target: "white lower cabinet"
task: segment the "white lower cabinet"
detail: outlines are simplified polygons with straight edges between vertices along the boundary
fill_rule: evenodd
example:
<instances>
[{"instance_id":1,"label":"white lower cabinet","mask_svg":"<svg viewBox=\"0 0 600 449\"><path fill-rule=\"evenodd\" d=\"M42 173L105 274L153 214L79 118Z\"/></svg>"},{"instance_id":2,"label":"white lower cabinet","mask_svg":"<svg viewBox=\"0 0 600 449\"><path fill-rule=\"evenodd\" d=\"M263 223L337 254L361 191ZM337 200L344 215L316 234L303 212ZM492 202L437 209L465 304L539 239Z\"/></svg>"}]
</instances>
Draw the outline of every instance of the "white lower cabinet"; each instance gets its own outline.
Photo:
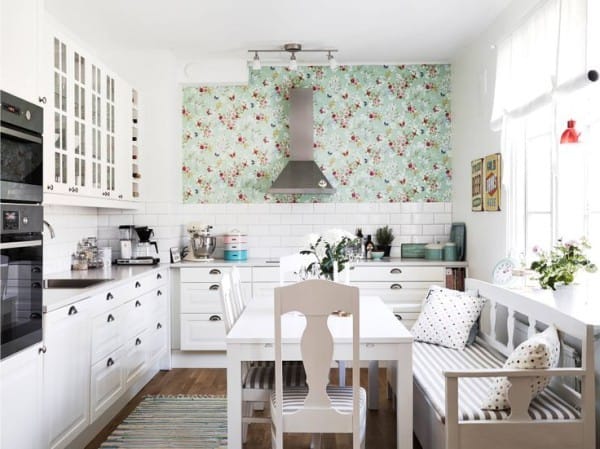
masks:
<instances>
[{"instance_id":1,"label":"white lower cabinet","mask_svg":"<svg viewBox=\"0 0 600 449\"><path fill-rule=\"evenodd\" d=\"M100 360L91 367L91 420L93 421L100 416L120 397L124 390L125 386L125 366L126 360L123 354L123 350L120 349L109 354Z\"/></svg>"},{"instance_id":2,"label":"white lower cabinet","mask_svg":"<svg viewBox=\"0 0 600 449\"><path fill-rule=\"evenodd\" d=\"M364 263L354 268L350 273L350 284L360 288L361 296L379 296L403 323L407 328L411 327L420 312L423 301L431 285L444 286L446 281L446 267L444 263L412 263L404 261L397 263L392 262L370 262ZM184 351L203 350L225 350L225 334L220 301L219 282L222 274L230 270L230 265L217 264L198 267L180 267L180 349ZM279 267L271 265L247 265L238 268L246 297L259 297L273 297L274 289L280 285ZM285 284L295 282L298 280L289 272L284 278Z\"/></svg>"},{"instance_id":3,"label":"white lower cabinet","mask_svg":"<svg viewBox=\"0 0 600 449\"><path fill-rule=\"evenodd\" d=\"M42 411L42 378L43 356L39 351L41 344L30 347L1 361L0 368L0 448L38 449L44 447L43 427L41 423Z\"/></svg>"},{"instance_id":4,"label":"white lower cabinet","mask_svg":"<svg viewBox=\"0 0 600 449\"><path fill-rule=\"evenodd\" d=\"M225 350L225 336L226 336L222 313L215 313L211 314L182 314L180 318L181 328L181 350Z\"/></svg>"},{"instance_id":5,"label":"white lower cabinet","mask_svg":"<svg viewBox=\"0 0 600 449\"><path fill-rule=\"evenodd\" d=\"M90 314L92 302L88 299L46 314L44 320L45 332L44 343L47 350L44 356L43 383L43 404L47 446L51 449L64 447L90 424L90 389L91 337Z\"/></svg>"},{"instance_id":6,"label":"white lower cabinet","mask_svg":"<svg viewBox=\"0 0 600 449\"><path fill-rule=\"evenodd\" d=\"M229 271L231 267L215 266L207 267L187 267L181 268L180 279L181 283L180 288L181 295L180 300L180 350L225 351L225 332L220 295L220 281L223 274ZM244 296L250 298L252 293L252 267L238 267L240 274L241 284Z\"/></svg>"},{"instance_id":7,"label":"white lower cabinet","mask_svg":"<svg viewBox=\"0 0 600 449\"><path fill-rule=\"evenodd\" d=\"M44 314L44 346L47 352L42 356L37 355L38 347L19 353L28 355L21 371L27 370L27 374L19 374L19 370L11 369L8 386L17 382L19 376L23 378L21 389L15 388L4 397L31 389L43 386L40 420L34 419L36 413L34 404L21 421L28 424L28 429L18 429L2 435L2 448L33 448L56 449L73 446L72 442L131 388L141 389L140 381L169 349L169 285L168 268L163 268L133 279L73 304ZM32 422L43 422L44 433L39 441L30 428ZM2 418L22 409L13 405L24 402L16 399L9 411L2 409ZM43 373L35 383L35 361L41 365L43 360ZM3 443L9 441L18 437L18 445ZM34 403L34 389L27 397ZM1 389L4 395L4 376Z\"/></svg>"}]
</instances>

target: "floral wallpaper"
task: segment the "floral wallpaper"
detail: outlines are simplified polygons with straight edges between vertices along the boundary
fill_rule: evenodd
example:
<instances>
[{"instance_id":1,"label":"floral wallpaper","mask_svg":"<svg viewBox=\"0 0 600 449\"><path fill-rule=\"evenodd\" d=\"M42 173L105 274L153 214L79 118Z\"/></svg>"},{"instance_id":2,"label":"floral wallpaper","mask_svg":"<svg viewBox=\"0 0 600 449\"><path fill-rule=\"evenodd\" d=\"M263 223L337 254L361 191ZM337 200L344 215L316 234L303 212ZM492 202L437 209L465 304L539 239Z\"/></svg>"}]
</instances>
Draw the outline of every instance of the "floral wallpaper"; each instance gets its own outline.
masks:
<instances>
[{"instance_id":1,"label":"floral wallpaper","mask_svg":"<svg viewBox=\"0 0 600 449\"><path fill-rule=\"evenodd\" d=\"M183 203L280 202L372 202L451 201L450 94L450 65L401 65L396 66L342 66L333 72L329 67L301 67L295 72L283 67L265 67L258 71L251 71L248 86L183 87L182 117L183 121ZM290 87L312 87L314 94L314 156L316 162L337 190L334 195L277 195L268 193L268 189L290 158L288 127L289 98L288 94Z\"/></svg>"}]
</instances>

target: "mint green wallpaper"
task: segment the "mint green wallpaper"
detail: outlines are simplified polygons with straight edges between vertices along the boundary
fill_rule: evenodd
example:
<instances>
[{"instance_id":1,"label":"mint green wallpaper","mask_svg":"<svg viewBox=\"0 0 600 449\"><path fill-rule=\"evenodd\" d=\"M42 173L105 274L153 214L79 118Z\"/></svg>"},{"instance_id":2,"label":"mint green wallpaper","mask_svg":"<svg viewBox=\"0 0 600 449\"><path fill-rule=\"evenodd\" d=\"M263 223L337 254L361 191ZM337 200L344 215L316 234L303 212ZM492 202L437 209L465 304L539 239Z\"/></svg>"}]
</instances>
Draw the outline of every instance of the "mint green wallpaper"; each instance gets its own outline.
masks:
<instances>
[{"instance_id":1,"label":"mint green wallpaper","mask_svg":"<svg viewBox=\"0 0 600 449\"><path fill-rule=\"evenodd\" d=\"M334 71L326 67L302 67L294 73L283 67L266 67L258 71L251 71L248 86L208 87L187 87L183 89L182 119L183 123L183 203L280 202L372 202L451 201L450 94L450 65L403 65L398 66L343 66ZM292 86L312 87L314 92L314 155L317 163L338 191L333 195L271 195L266 192L289 158L288 135L288 91Z\"/></svg>"}]
</instances>

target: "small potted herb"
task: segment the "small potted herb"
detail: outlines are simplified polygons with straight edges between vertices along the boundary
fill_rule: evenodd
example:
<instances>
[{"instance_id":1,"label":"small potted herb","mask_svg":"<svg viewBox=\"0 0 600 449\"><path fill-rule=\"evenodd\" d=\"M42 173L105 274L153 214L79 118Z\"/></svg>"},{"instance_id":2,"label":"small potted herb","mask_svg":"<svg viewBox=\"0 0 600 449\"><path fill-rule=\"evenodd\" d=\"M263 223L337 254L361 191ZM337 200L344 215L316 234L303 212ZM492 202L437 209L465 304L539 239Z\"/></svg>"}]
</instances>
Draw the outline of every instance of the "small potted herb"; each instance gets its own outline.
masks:
<instances>
[{"instance_id":1,"label":"small potted herb","mask_svg":"<svg viewBox=\"0 0 600 449\"><path fill-rule=\"evenodd\" d=\"M378 249L384 252L384 257L389 257L390 255L392 241L394 240L393 230L387 225L376 230L375 238L377 243Z\"/></svg>"}]
</instances>

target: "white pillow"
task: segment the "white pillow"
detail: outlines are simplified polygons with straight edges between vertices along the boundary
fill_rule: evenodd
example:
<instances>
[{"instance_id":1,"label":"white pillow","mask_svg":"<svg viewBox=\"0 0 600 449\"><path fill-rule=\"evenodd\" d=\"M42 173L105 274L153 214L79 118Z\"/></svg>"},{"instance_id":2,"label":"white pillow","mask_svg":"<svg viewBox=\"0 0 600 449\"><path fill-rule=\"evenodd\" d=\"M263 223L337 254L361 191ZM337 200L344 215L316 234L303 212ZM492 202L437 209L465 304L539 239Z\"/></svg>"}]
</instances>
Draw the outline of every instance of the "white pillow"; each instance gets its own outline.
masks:
<instances>
[{"instance_id":1,"label":"white pillow","mask_svg":"<svg viewBox=\"0 0 600 449\"><path fill-rule=\"evenodd\" d=\"M560 341L555 327L551 325L543 332L535 335L522 343L516 348L512 352L504 364L504 368L521 369L541 369L554 368L558 366L560 351ZM508 399L508 392L511 384L507 377L500 377L494 379L482 408L486 410L503 410L510 409L510 403ZM531 381L530 390L531 392L530 399L532 399L544 389L550 382L551 377L536 377Z\"/></svg>"},{"instance_id":2,"label":"white pillow","mask_svg":"<svg viewBox=\"0 0 600 449\"><path fill-rule=\"evenodd\" d=\"M473 325L478 318L486 299L469 295L465 293L432 285L423 304L422 311L411 331L416 340L424 342L436 344L450 348L463 350L466 346L470 331Z\"/></svg>"}]
</instances>

